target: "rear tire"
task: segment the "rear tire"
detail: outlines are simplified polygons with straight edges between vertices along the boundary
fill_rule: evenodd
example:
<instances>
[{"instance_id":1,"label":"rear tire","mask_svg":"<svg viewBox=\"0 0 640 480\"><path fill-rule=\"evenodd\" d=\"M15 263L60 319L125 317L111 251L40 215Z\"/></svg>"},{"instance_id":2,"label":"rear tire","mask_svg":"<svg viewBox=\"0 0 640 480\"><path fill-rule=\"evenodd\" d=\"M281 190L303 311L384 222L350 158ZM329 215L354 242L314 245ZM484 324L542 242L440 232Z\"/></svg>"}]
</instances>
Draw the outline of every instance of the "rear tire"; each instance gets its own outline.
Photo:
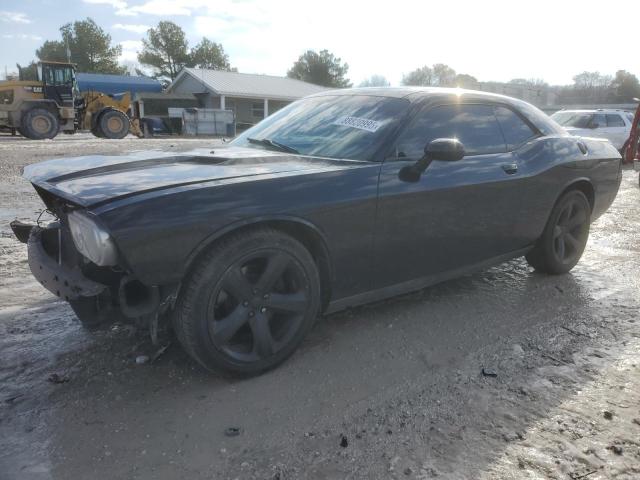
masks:
<instances>
[{"instance_id":1,"label":"rear tire","mask_svg":"<svg viewBox=\"0 0 640 480\"><path fill-rule=\"evenodd\" d=\"M257 375L280 364L294 352L314 323L320 309L320 281L318 271L312 256L301 243L291 237L273 229L261 228L252 231L234 234L219 242L201 258L184 283L176 304L173 323L177 337L187 352L207 370L246 376Z\"/></svg>"},{"instance_id":2,"label":"rear tire","mask_svg":"<svg viewBox=\"0 0 640 480\"><path fill-rule=\"evenodd\" d=\"M98 122L101 135L105 138L114 139L122 139L129 133L130 125L130 119L123 113L116 110L108 110L101 115Z\"/></svg>"},{"instance_id":3,"label":"rear tire","mask_svg":"<svg viewBox=\"0 0 640 480\"><path fill-rule=\"evenodd\" d=\"M571 190L562 196L553 209L544 231L536 245L526 256L527 262L538 271L550 274L561 274L569 272L579 261L586 245L589 233L591 209L589 202L584 194L577 190Z\"/></svg>"},{"instance_id":4,"label":"rear tire","mask_svg":"<svg viewBox=\"0 0 640 480\"><path fill-rule=\"evenodd\" d=\"M60 126L58 117L49 110L42 108L32 108L25 113L22 119L21 133L26 137L33 140L52 139L58 134Z\"/></svg>"}]
</instances>

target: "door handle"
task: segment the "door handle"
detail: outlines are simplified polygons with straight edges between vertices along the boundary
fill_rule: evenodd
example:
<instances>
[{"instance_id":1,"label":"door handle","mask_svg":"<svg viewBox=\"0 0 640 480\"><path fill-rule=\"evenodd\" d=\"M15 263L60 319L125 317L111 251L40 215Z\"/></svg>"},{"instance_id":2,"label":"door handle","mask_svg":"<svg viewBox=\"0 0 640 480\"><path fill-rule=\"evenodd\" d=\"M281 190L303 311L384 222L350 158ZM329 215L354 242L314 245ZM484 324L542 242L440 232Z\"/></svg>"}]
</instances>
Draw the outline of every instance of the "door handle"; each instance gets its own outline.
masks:
<instances>
[{"instance_id":1,"label":"door handle","mask_svg":"<svg viewBox=\"0 0 640 480\"><path fill-rule=\"evenodd\" d=\"M502 168L504 172L510 175L516 174L518 170L518 166L515 162L510 164L506 164L502 165Z\"/></svg>"}]
</instances>

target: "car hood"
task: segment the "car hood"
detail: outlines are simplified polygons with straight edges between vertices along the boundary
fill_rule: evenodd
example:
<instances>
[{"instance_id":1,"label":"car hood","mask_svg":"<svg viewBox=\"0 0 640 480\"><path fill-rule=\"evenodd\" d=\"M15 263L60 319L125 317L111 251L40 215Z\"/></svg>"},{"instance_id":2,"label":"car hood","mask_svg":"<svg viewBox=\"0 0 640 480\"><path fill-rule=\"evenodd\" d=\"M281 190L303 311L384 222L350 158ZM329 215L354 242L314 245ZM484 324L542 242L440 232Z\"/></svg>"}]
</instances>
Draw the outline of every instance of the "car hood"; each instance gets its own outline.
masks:
<instances>
[{"instance_id":1,"label":"car hood","mask_svg":"<svg viewBox=\"0 0 640 480\"><path fill-rule=\"evenodd\" d=\"M90 156L50 160L25 167L23 176L38 187L78 205L89 207L126 197L151 192L159 192L186 186L208 185L213 182L221 183L267 179L277 176L293 175L324 171L331 171L357 167L369 164L369 162L346 160L337 160L231 146L219 146L214 149L201 149L185 152L139 152L124 156Z\"/></svg>"}]
</instances>

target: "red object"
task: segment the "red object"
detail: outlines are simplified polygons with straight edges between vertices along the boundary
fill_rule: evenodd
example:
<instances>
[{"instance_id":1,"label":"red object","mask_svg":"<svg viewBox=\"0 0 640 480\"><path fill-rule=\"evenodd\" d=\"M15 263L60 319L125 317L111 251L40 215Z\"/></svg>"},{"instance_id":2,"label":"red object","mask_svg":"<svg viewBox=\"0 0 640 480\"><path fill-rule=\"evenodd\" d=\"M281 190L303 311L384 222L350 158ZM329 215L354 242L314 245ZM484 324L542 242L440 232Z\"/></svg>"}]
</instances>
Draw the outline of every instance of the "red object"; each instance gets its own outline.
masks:
<instances>
[{"instance_id":1,"label":"red object","mask_svg":"<svg viewBox=\"0 0 640 480\"><path fill-rule=\"evenodd\" d=\"M632 163L635 159L640 160L640 104L639 104L635 115L626 149L625 148L623 159L623 163Z\"/></svg>"}]
</instances>

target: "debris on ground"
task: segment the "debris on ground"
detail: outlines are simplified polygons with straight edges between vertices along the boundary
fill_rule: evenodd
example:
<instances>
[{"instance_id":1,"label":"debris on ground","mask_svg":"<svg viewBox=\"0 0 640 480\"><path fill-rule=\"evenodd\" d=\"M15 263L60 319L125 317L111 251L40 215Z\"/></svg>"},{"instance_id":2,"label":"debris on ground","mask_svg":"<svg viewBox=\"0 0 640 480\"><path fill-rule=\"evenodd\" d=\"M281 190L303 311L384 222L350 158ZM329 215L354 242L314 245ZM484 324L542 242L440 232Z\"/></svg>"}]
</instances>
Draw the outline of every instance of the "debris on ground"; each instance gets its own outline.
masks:
<instances>
[{"instance_id":1,"label":"debris on ground","mask_svg":"<svg viewBox=\"0 0 640 480\"><path fill-rule=\"evenodd\" d=\"M165 345L161 347L155 352L151 358L151 363L153 363L161 356L166 352L169 347L170 347L171 343L170 342Z\"/></svg>"},{"instance_id":2,"label":"debris on ground","mask_svg":"<svg viewBox=\"0 0 640 480\"><path fill-rule=\"evenodd\" d=\"M224 432L225 436L229 437L233 437L237 436L241 433L241 429L238 427L227 427Z\"/></svg>"},{"instance_id":3,"label":"debris on ground","mask_svg":"<svg viewBox=\"0 0 640 480\"><path fill-rule=\"evenodd\" d=\"M146 355L138 355L135 359L136 364L142 365L140 364L145 364L149 361L149 357Z\"/></svg>"},{"instance_id":4,"label":"debris on ground","mask_svg":"<svg viewBox=\"0 0 640 480\"><path fill-rule=\"evenodd\" d=\"M70 379L68 376L57 374L59 373L53 373L49 375L48 380L50 382L55 384L59 384L66 383L70 381Z\"/></svg>"},{"instance_id":5,"label":"debris on ground","mask_svg":"<svg viewBox=\"0 0 640 480\"><path fill-rule=\"evenodd\" d=\"M623 448L618 445L612 445L608 447L607 448L607 449L612 451L614 454L618 455L622 455L623 453Z\"/></svg>"},{"instance_id":6,"label":"debris on ground","mask_svg":"<svg viewBox=\"0 0 640 480\"><path fill-rule=\"evenodd\" d=\"M497 372L494 370L489 368L483 367L482 370L482 375L486 377L494 377L494 378L498 376Z\"/></svg>"}]
</instances>

